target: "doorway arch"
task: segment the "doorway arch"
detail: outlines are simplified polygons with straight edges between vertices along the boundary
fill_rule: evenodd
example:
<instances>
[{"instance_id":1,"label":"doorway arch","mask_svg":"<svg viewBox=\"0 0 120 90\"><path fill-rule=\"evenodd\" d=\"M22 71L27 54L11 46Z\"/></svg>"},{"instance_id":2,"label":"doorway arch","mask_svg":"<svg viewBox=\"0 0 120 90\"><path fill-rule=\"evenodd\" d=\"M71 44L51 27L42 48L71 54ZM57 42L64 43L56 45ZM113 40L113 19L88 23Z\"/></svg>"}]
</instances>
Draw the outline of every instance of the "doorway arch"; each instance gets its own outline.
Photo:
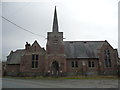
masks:
<instances>
[{"instance_id":1,"label":"doorway arch","mask_svg":"<svg viewBox=\"0 0 120 90\"><path fill-rule=\"evenodd\" d=\"M59 70L59 63L57 61L53 61L52 64L52 75L57 76L58 76Z\"/></svg>"}]
</instances>

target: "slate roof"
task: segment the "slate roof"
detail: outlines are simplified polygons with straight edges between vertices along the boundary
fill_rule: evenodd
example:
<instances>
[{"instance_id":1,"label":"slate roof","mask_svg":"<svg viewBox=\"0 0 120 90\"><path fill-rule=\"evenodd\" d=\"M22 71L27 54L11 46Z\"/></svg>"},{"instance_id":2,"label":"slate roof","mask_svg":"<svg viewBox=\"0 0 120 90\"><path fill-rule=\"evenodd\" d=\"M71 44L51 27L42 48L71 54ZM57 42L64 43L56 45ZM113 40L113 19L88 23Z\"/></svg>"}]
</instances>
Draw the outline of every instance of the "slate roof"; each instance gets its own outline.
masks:
<instances>
[{"instance_id":1,"label":"slate roof","mask_svg":"<svg viewBox=\"0 0 120 90\"><path fill-rule=\"evenodd\" d=\"M64 41L65 52L66 58L98 58L98 54L97 56L98 51L102 46L105 42L106 41ZM23 56L25 53L25 49L20 49L22 50L16 50L15 52L11 52L9 56L7 58L7 64L20 64L21 56Z\"/></svg>"},{"instance_id":2,"label":"slate roof","mask_svg":"<svg viewBox=\"0 0 120 90\"><path fill-rule=\"evenodd\" d=\"M24 50L16 50L15 52L11 52L9 56L7 58L7 64L20 64L21 56L23 56L25 52Z\"/></svg>"},{"instance_id":3,"label":"slate roof","mask_svg":"<svg viewBox=\"0 0 120 90\"><path fill-rule=\"evenodd\" d=\"M98 49L100 49L104 43L106 41L64 41L65 50L66 58L98 58L97 52L98 54Z\"/></svg>"}]
</instances>

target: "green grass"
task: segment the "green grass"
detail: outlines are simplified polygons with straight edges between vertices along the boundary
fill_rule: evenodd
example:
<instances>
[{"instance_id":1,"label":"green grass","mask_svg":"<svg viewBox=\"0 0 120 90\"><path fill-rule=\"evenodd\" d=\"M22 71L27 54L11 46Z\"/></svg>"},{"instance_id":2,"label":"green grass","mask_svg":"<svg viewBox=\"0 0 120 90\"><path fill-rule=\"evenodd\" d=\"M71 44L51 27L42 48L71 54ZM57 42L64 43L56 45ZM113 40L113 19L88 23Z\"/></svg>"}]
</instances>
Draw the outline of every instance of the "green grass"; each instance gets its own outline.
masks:
<instances>
[{"instance_id":1,"label":"green grass","mask_svg":"<svg viewBox=\"0 0 120 90\"><path fill-rule=\"evenodd\" d=\"M116 80L119 78L116 76L74 76L60 77L56 78L58 77L41 77L43 76L37 77L14 77L6 76L2 78L8 78L21 79L28 79L41 80L69 80L73 79L82 80Z\"/></svg>"},{"instance_id":2,"label":"green grass","mask_svg":"<svg viewBox=\"0 0 120 90\"><path fill-rule=\"evenodd\" d=\"M71 77L67 77L67 79L81 79L90 80L88 79L94 80L107 79L118 79L118 77L116 76L73 76Z\"/></svg>"}]
</instances>

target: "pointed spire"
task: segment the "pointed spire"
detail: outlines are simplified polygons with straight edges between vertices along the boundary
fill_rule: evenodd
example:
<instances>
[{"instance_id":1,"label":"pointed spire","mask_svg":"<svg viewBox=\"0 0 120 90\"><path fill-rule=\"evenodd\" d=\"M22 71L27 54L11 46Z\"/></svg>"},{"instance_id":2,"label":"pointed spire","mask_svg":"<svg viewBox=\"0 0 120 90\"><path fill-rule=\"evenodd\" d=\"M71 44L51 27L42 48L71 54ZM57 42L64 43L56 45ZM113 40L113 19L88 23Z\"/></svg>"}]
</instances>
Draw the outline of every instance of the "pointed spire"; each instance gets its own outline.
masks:
<instances>
[{"instance_id":1,"label":"pointed spire","mask_svg":"<svg viewBox=\"0 0 120 90\"><path fill-rule=\"evenodd\" d=\"M55 5L54 17L53 22L53 26L52 31L54 32L58 32L58 25L57 14L56 7Z\"/></svg>"}]
</instances>

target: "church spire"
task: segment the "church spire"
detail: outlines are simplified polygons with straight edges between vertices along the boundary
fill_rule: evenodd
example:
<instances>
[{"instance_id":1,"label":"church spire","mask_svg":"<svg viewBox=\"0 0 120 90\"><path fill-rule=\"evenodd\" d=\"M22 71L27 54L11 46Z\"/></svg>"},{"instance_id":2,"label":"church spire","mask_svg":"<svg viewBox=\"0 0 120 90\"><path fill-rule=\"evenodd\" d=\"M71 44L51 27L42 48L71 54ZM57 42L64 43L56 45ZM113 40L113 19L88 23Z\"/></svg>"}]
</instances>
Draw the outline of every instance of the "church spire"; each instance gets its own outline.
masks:
<instances>
[{"instance_id":1,"label":"church spire","mask_svg":"<svg viewBox=\"0 0 120 90\"><path fill-rule=\"evenodd\" d=\"M55 8L54 15L53 24L52 31L54 32L58 32L58 23L57 16L56 5Z\"/></svg>"}]
</instances>

